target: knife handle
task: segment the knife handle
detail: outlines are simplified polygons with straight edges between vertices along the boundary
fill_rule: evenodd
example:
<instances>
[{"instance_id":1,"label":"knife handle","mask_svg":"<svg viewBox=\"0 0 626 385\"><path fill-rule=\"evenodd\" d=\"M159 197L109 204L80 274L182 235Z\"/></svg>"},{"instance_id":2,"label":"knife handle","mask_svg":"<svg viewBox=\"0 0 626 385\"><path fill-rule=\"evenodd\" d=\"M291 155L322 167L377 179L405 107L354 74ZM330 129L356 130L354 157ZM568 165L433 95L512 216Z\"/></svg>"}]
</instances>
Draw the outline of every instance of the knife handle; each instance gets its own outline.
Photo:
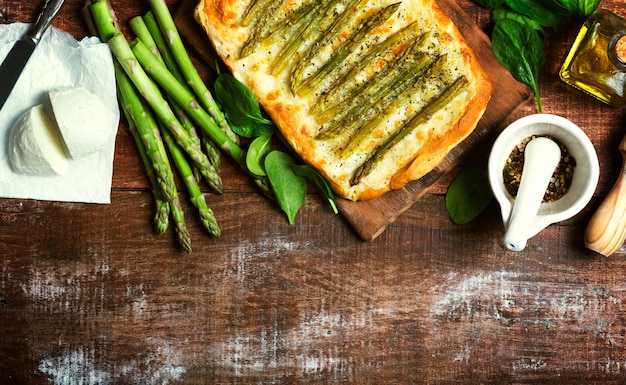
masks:
<instances>
[{"instance_id":1,"label":"knife handle","mask_svg":"<svg viewBox=\"0 0 626 385\"><path fill-rule=\"evenodd\" d=\"M616 182L612 188L591 218L587 226L584 237L586 247L605 256L608 256L620 248L626 239L626 135L619 146L623 159L622 169Z\"/></svg>"},{"instance_id":2,"label":"knife handle","mask_svg":"<svg viewBox=\"0 0 626 385\"><path fill-rule=\"evenodd\" d=\"M41 39L43 34L47 29L50 25L53 19L57 16L65 2L65 0L46 0L43 7L34 24L28 34L28 35L33 41L36 45Z\"/></svg>"}]
</instances>

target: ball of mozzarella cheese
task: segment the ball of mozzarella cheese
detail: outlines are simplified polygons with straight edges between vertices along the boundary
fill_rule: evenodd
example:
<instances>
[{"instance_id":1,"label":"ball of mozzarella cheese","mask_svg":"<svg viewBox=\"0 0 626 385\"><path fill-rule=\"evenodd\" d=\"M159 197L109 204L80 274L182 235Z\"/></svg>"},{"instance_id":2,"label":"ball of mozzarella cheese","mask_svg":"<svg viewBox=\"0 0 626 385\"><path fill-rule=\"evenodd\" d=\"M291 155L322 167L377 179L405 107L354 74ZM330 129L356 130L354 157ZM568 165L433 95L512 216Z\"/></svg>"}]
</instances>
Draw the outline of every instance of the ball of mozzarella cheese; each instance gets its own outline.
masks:
<instances>
[{"instance_id":1,"label":"ball of mozzarella cheese","mask_svg":"<svg viewBox=\"0 0 626 385\"><path fill-rule=\"evenodd\" d=\"M83 87L69 87L71 88L56 89L48 92L53 114L67 151L71 158L76 159L98 152L108 141L116 127L114 115L99 97Z\"/></svg>"},{"instance_id":2,"label":"ball of mozzarella cheese","mask_svg":"<svg viewBox=\"0 0 626 385\"><path fill-rule=\"evenodd\" d=\"M11 131L9 139L9 157L13 168L16 172L27 175L41 176L48 175L63 175L68 173L68 161L55 123L45 111L43 105L38 105L26 111L16 122Z\"/></svg>"}]
</instances>

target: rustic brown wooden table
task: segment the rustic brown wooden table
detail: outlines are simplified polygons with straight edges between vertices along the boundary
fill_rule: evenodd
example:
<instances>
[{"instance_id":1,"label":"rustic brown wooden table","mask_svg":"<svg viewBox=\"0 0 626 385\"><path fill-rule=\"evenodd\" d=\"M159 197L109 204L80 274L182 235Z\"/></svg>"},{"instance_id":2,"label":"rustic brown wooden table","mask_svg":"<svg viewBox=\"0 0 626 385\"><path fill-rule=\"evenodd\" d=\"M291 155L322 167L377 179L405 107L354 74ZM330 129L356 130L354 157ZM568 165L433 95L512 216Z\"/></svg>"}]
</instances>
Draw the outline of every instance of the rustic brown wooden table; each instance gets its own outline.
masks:
<instances>
[{"instance_id":1,"label":"rustic brown wooden table","mask_svg":"<svg viewBox=\"0 0 626 385\"><path fill-rule=\"evenodd\" d=\"M573 21L547 34L548 59L540 79L545 111L570 118L587 132L599 155L601 174L595 197L584 211L569 221L553 225L530 240L524 252L508 252L502 245L503 228L496 203L468 226L453 225L446 213L443 196L454 173L467 163L486 167L489 140L372 242L363 242L341 215L333 215L313 192L292 227L284 218L227 159L221 167L226 192L221 196L207 195L223 229L220 240L205 235L194 215L187 215L194 246L192 255L181 251L172 231L157 236L150 225L154 202L126 124L122 121L116 143L112 197L110 206L0 198L0 384L86 384L333 383L384 384L443 383L624 383L626 379L626 283L621 281L626 270L626 247L607 258L585 249L582 235L590 216L616 180L622 162L616 147L626 128L624 111L607 106L561 83L556 72L582 21ZM44 1L0 0L1 22L32 21ZM69 0L54 25L81 39L87 32L80 15L82 1ZM122 22L149 9L147 1L112 1ZM490 13L467 0L458 3L487 33L490 27ZM527 101L502 124L537 111L533 100ZM624 0L605 0L604 7L626 15ZM210 76L210 68L194 56L202 76ZM168 1L174 10L178 1Z\"/></svg>"}]
</instances>

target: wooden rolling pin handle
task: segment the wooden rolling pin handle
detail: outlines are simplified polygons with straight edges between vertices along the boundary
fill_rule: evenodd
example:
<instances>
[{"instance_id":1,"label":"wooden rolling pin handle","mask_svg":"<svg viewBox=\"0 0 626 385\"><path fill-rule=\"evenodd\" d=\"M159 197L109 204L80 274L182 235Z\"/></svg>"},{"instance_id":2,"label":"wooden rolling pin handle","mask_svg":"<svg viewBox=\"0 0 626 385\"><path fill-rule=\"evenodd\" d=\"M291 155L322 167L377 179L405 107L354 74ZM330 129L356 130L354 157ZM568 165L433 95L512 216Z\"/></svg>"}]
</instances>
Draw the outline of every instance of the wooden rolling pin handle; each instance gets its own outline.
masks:
<instances>
[{"instance_id":1,"label":"wooden rolling pin handle","mask_svg":"<svg viewBox=\"0 0 626 385\"><path fill-rule=\"evenodd\" d=\"M620 144L619 148L623 158L622 169L617 181L590 220L585 231L584 240L586 247L605 256L609 256L621 247L626 238L626 135Z\"/></svg>"}]
</instances>

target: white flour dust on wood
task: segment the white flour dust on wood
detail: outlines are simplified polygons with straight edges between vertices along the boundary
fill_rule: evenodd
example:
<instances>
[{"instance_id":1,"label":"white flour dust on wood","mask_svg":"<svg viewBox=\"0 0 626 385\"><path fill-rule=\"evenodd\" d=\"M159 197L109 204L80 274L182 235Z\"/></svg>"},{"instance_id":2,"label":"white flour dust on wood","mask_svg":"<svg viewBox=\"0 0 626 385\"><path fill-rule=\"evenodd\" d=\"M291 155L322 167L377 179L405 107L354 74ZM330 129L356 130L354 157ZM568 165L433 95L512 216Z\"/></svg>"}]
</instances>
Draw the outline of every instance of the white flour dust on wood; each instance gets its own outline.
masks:
<instances>
[{"instance_id":1,"label":"white flour dust on wood","mask_svg":"<svg viewBox=\"0 0 626 385\"><path fill-rule=\"evenodd\" d=\"M37 370L48 378L50 383L57 385L95 385L125 383L153 385L163 385L178 381L187 371L184 365L183 344L150 337L138 342L144 349L132 358L117 360L106 356L106 352L102 351L96 342L82 341L78 344L61 336L57 345L50 347L33 340L32 350L42 357ZM94 322L109 322L112 316L104 311L107 295L105 281L111 269L105 260L92 265L81 263L62 269L50 269L46 266L32 266L29 273L29 279L20 285L22 293L32 304L33 315L53 313L62 315L68 319L77 314L102 315L103 319L97 318ZM128 286L126 294L131 304L124 311L136 317L140 316L146 302L142 286ZM108 336L104 330L103 338L113 341L114 336Z\"/></svg>"},{"instance_id":2,"label":"white flour dust on wood","mask_svg":"<svg viewBox=\"0 0 626 385\"><path fill-rule=\"evenodd\" d=\"M61 356L42 359L38 369L40 373L48 376L49 382L55 385L104 385L122 383L153 385L166 385L180 380L186 372L185 367L181 364L182 356L178 348L171 346L167 342L156 339L149 339L145 342L152 348L143 357L123 362L117 362L113 365L100 362L93 348L78 347L71 349Z\"/></svg>"},{"instance_id":3,"label":"white flour dust on wood","mask_svg":"<svg viewBox=\"0 0 626 385\"><path fill-rule=\"evenodd\" d=\"M251 264L261 261L266 262L271 266L271 263L293 250L302 249L307 247L306 243L293 242L288 240L277 238L275 234L268 234L257 243L253 243L249 241L241 241L230 257L230 259L224 267L223 272L226 279L230 279L240 284L246 281Z\"/></svg>"},{"instance_id":4,"label":"white flour dust on wood","mask_svg":"<svg viewBox=\"0 0 626 385\"><path fill-rule=\"evenodd\" d=\"M371 311L358 312L348 316L337 313L329 313L323 310L321 312L302 316L298 325L286 330L280 330L276 328L262 329L259 335L241 335L236 332L229 336L227 341L216 347L222 365L229 368L237 377L251 374L274 373L310 374L319 373L330 374L333 378L350 380L358 363L343 352L347 345L354 344L357 349L372 341L358 339L353 336L359 336L376 334L376 328L373 324Z\"/></svg>"},{"instance_id":5,"label":"white flour dust on wood","mask_svg":"<svg viewBox=\"0 0 626 385\"><path fill-rule=\"evenodd\" d=\"M546 333L558 341L561 325L567 325L561 338L584 338L602 345L622 349L626 344L626 328L621 317L626 290L626 286L615 288L610 292L600 286L572 281L550 282L536 282L531 275L514 272L500 271L464 276L454 272L446 277L444 283L432 288L434 300L430 309L433 316L432 337L437 343L457 351L451 358L456 361L469 362L480 357L486 350L504 357L510 356L509 368L513 371L530 371L551 370L549 357L539 357L519 359L515 357L509 348L504 347L499 352L497 346L483 346L481 341L492 340L500 333L510 336L515 333ZM589 363L593 370L620 373L626 372L626 365L609 357L594 356ZM581 368L580 363L572 362L559 363L569 370L589 370ZM552 346L552 340L547 338L544 343L548 346ZM558 348L555 340L554 349ZM504 365L504 359L499 362Z\"/></svg>"},{"instance_id":6,"label":"white flour dust on wood","mask_svg":"<svg viewBox=\"0 0 626 385\"><path fill-rule=\"evenodd\" d=\"M277 373L296 375L322 373L344 379L351 377L357 364L345 351L351 343L359 350L363 345L371 344L371 337L377 333L372 317L374 312L368 309L344 311L325 309L323 303L316 309L303 309L299 315L299 323L287 326L279 321L279 315L271 315L258 329L244 330L234 327L230 330L225 330L224 340L215 344L211 350L217 357L218 363L239 378L249 375L270 375ZM300 250L307 247L306 243L294 242L269 234L259 244L243 241L225 262L222 271L225 287L244 292L268 277L272 277L283 268L284 261L293 250Z\"/></svg>"}]
</instances>

